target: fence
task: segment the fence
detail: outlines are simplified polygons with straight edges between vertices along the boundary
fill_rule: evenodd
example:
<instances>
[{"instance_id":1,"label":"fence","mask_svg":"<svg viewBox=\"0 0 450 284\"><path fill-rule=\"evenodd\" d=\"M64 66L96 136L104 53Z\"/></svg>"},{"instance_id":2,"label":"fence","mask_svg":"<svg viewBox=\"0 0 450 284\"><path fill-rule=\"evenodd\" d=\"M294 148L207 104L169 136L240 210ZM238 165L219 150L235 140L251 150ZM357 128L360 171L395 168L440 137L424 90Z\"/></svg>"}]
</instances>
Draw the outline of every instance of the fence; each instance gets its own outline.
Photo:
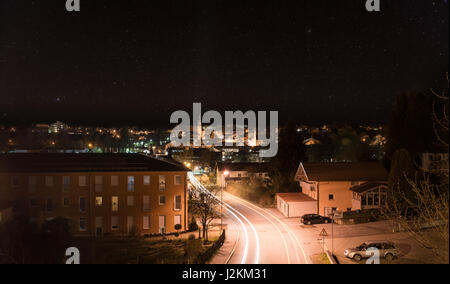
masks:
<instances>
[{"instance_id":1,"label":"fence","mask_svg":"<svg viewBox=\"0 0 450 284\"><path fill-rule=\"evenodd\" d=\"M198 256L196 263L199 264L204 264L213 257L216 252L221 248L224 243L226 235L225 232L225 230L224 229L222 233L216 242L214 242L214 244L203 253Z\"/></svg>"}]
</instances>

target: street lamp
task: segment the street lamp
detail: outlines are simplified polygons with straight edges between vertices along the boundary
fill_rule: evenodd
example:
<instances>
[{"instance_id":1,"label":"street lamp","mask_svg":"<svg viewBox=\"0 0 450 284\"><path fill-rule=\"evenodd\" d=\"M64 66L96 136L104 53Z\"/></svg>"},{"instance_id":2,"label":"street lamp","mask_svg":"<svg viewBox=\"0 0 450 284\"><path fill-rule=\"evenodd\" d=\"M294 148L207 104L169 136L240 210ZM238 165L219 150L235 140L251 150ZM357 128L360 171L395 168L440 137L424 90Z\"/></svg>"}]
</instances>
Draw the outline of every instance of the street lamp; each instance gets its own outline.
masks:
<instances>
[{"instance_id":1,"label":"street lamp","mask_svg":"<svg viewBox=\"0 0 450 284\"><path fill-rule=\"evenodd\" d=\"M222 179L221 194L221 213L220 211L221 219L221 230L223 233L223 190L225 186L225 176L226 178L229 174L229 171L227 170L225 170L222 175Z\"/></svg>"}]
</instances>

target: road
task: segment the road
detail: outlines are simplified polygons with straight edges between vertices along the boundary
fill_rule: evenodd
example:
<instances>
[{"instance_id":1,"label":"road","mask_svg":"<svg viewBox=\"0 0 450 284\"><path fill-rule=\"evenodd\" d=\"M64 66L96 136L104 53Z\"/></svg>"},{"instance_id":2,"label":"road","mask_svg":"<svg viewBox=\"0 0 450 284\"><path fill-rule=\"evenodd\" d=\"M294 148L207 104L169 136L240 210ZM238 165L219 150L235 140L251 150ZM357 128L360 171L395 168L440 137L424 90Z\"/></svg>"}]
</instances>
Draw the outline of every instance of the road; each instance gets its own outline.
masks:
<instances>
[{"instance_id":1,"label":"road","mask_svg":"<svg viewBox=\"0 0 450 284\"><path fill-rule=\"evenodd\" d=\"M228 193L224 193L224 212L227 217L227 222L238 235L233 255L225 262L231 264L306 264L310 263L309 259L302 245L302 241L285 222L274 214L253 204ZM190 174L191 183L198 189L207 192L206 190L194 176Z\"/></svg>"}]
</instances>

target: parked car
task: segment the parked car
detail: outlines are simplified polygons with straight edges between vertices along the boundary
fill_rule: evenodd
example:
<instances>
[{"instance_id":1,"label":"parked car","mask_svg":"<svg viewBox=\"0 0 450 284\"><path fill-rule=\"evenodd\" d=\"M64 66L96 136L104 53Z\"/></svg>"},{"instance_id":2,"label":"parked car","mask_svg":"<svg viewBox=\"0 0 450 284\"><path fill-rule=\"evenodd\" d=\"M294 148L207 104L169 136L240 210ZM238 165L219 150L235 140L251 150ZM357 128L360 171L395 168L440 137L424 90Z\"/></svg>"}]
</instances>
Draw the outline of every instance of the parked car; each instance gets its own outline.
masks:
<instances>
[{"instance_id":1,"label":"parked car","mask_svg":"<svg viewBox=\"0 0 450 284\"><path fill-rule=\"evenodd\" d=\"M318 215L319 214L306 214L301 217L301 223L308 225L315 224L331 223L332 221L330 218Z\"/></svg>"},{"instance_id":2,"label":"parked car","mask_svg":"<svg viewBox=\"0 0 450 284\"><path fill-rule=\"evenodd\" d=\"M374 254L366 251L372 249L377 249L379 253L380 258L384 258L389 261L392 261L393 259L398 257L398 251L394 243L386 241L387 242L374 242L368 244L364 243L357 247L348 249L343 252L345 257L353 259L358 262L365 258L369 258Z\"/></svg>"}]
</instances>

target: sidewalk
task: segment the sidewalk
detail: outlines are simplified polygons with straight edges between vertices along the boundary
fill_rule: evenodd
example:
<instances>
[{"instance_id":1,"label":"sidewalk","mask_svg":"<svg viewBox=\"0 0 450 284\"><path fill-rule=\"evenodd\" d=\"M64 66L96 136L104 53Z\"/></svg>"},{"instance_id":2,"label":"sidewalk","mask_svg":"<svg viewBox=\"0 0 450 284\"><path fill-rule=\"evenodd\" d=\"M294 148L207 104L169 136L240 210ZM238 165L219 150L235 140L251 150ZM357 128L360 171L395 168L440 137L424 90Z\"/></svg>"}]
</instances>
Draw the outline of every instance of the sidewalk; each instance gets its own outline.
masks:
<instances>
[{"instance_id":1,"label":"sidewalk","mask_svg":"<svg viewBox=\"0 0 450 284\"><path fill-rule=\"evenodd\" d=\"M233 220L228 217L224 218L224 227L226 231L226 236L225 241L223 245L209 263L210 264L226 264L234 250L240 237L239 234L240 234L239 229L233 221ZM212 230L220 232L220 227L212 228Z\"/></svg>"}]
</instances>

